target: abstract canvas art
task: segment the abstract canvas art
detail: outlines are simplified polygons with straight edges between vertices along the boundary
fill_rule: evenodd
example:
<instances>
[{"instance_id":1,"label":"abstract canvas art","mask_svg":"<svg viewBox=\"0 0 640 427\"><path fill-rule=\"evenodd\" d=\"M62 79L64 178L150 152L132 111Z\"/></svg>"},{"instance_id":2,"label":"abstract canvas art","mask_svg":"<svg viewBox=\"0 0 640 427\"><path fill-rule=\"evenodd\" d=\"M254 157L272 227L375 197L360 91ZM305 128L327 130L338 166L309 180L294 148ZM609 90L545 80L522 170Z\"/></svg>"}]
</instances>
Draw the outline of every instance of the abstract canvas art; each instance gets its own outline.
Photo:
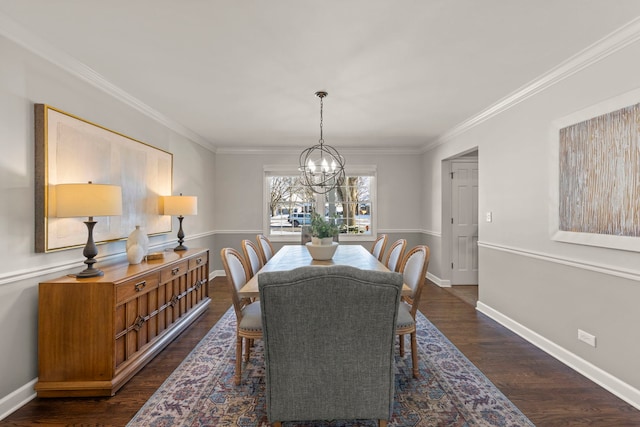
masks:
<instances>
[{"instance_id":1,"label":"abstract canvas art","mask_svg":"<svg viewBox=\"0 0 640 427\"><path fill-rule=\"evenodd\" d=\"M87 183L119 185L122 189L122 216L100 217L94 231L95 243L123 239L140 224L149 235L171 232L171 217L160 214L160 196L170 195L172 190L172 154L44 104L34 104L35 122L35 252L47 252L86 245L87 233L85 224L77 218L59 218L55 216L54 192L56 184L71 183Z\"/></svg>"},{"instance_id":2,"label":"abstract canvas art","mask_svg":"<svg viewBox=\"0 0 640 427\"><path fill-rule=\"evenodd\" d=\"M560 129L559 139L559 187L559 226L560 230L622 236L640 236L640 104L636 104Z\"/></svg>"},{"instance_id":3,"label":"abstract canvas art","mask_svg":"<svg viewBox=\"0 0 640 427\"><path fill-rule=\"evenodd\" d=\"M549 189L550 193L549 214L549 228L552 240L563 242L640 252L640 88L590 106L553 121L550 128L550 150Z\"/></svg>"}]
</instances>

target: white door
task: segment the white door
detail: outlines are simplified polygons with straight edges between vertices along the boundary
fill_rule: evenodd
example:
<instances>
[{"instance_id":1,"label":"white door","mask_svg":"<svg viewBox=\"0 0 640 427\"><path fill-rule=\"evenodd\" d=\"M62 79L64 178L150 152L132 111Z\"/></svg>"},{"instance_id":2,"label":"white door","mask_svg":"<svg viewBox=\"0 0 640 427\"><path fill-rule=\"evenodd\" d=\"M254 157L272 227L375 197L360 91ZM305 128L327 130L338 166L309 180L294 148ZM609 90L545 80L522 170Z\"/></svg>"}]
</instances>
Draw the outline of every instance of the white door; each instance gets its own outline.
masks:
<instances>
[{"instance_id":1,"label":"white door","mask_svg":"<svg viewBox=\"0 0 640 427\"><path fill-rule=\"evenodd\" d=\"M452 272L451 285L478 284L478 250L477 246L478 236L478 160L468 161L459 161L453 160L451 164L452 194L451 193L452 207L451 211L452 217L451 221L452 227Z\"/></svg>"}]
</instances>

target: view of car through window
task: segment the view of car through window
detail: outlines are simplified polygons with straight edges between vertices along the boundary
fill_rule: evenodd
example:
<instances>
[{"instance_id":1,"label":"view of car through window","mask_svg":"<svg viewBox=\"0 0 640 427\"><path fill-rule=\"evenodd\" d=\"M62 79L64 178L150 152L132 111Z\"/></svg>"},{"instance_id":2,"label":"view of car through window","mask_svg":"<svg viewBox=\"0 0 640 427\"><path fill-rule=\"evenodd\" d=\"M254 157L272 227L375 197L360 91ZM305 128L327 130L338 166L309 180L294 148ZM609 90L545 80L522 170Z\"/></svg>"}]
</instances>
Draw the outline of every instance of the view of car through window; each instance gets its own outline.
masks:
<instances>
[{"instance_id":1,"label":"view of car through window","mask_svg":"<svg viewBox=\"0 0 640 427\"><path fill-rule=\"evenodd\" d=\"M338 226L341 234L358 235L368 235L372 234L371 213L372 209L371 194L371 176L363 176L347 177L344 185L327 194L319 197L300 184L299 176L275 175L266 175L265 182L270 199L265 212L268 218L269 230L269 236L277 236L300 235L302 227L312 225L312 212L324 210L325 220L333 219Z\"/></svg>"}]
</instances>

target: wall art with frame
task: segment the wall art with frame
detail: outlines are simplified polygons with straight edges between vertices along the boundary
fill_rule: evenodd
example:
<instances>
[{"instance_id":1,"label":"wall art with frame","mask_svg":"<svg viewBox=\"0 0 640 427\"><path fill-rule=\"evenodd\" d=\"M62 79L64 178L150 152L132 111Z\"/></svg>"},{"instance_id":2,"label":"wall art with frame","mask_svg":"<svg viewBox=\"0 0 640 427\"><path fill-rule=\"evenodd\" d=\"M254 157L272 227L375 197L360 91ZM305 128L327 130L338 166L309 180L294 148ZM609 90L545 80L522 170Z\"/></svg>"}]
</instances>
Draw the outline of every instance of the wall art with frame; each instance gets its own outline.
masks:
<instances>
[{"instance_id":1,"label":"wall art with frame","mask_svg":"<svg viewBox=\"0 0 640 427\"><path fill-rule=\"evenodd\" d=\"M579 111L555 122L552 127L552 153L551 200L550 221L552 238L557 241L635 251L640 251L640 91L636 90Z\"/></svg>"},{"instance_id":2,"label":"wall art with frame","mask_svg":"<svg viewBox=\"0 0 640 427\"><path fill-rule=\"evenodd\" d=\"M77 218L57 218L55 214L54 197L55 185L66 183L88 183L120 185L122 189L122 216L96 217L97 223L94 230L94 240L98 243L126 238L139 224L151 235L171 232L171 216L161 215L160 196L171 195L173 155L157 148L45 104L35 104L35 252L47 252L84 246L87 238L87 230L85 224Z\"/></svg>"}]
</instances>

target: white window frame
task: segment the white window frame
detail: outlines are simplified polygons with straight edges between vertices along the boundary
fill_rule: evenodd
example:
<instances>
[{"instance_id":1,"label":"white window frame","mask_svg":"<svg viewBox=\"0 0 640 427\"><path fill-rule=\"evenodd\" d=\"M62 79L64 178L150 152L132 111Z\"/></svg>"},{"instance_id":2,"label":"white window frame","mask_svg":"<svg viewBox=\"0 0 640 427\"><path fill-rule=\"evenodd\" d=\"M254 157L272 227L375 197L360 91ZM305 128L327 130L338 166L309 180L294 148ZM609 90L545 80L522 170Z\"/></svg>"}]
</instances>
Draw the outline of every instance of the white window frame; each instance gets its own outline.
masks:
<instances>
[{"instance_id":1,"label":"white window frame","mask_svg":"<svg viewBox=\"0 0 640 427\"><path fill-rule=\"evenodd\" d=\"M270 234L271 225L268 219L270 214L270 187L267 177L277 175L289 175L293 176L301 174L296 166L271 165L264 165L263 170L263 233L271 240L277 242L300 242L300 233L284 236ZM340 241L369 241L374 240L377 236L377 213L378 209L377 204L377 167L374 165L356 165L345 168L345 172L346 176L352 176L365 175L371 177L370 184L370 200L372 213L371 220L370 234L363 235L346 233L339 236ZM324 195L316 194L315 207L324 206Z\"/></svg>"}]
</instances>

